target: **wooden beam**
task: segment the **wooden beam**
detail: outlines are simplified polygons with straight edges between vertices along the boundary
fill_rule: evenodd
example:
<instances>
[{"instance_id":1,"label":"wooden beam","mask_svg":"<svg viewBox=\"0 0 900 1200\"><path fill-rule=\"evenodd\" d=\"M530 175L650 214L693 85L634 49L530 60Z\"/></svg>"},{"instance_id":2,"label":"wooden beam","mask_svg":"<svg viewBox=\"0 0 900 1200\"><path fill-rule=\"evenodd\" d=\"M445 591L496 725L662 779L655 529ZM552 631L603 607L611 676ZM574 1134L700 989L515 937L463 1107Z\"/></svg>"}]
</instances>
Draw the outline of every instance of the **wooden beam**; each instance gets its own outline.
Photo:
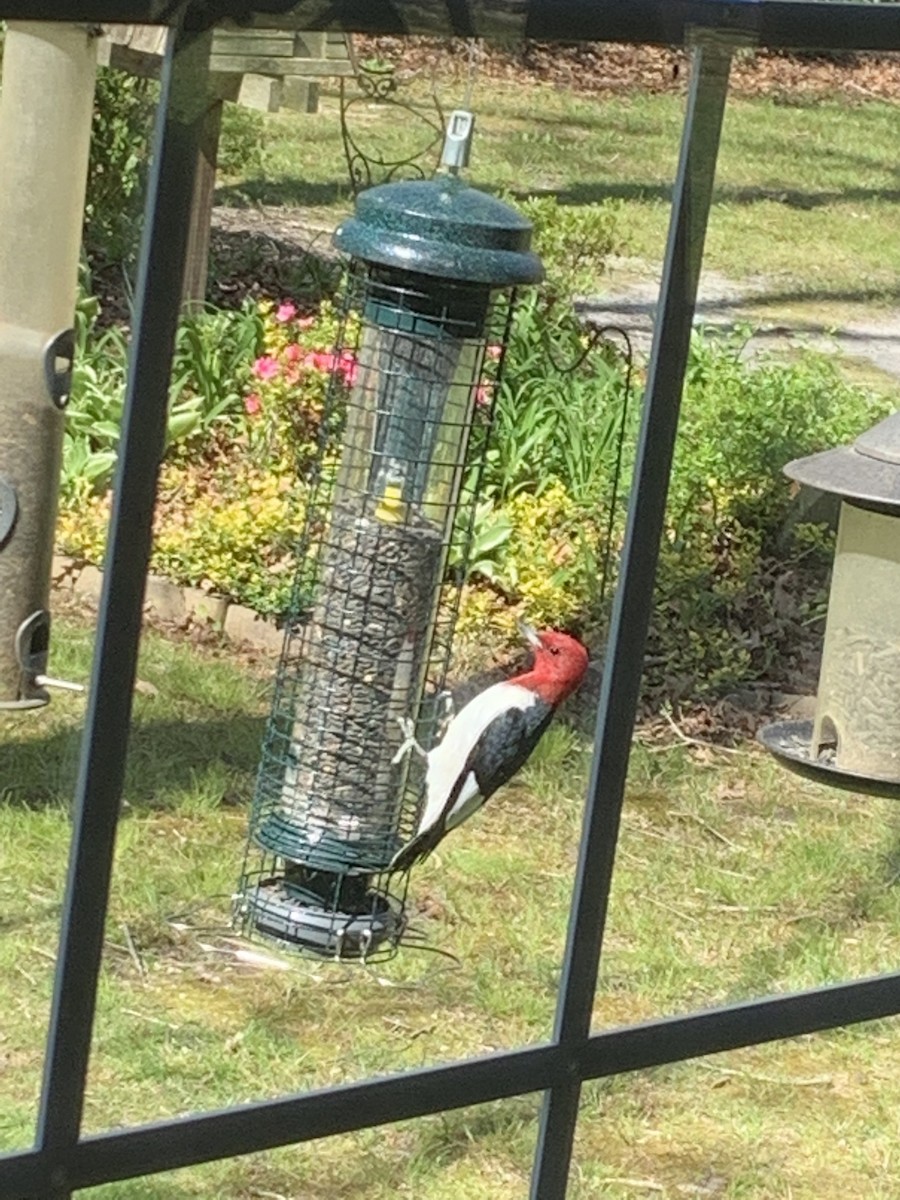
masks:
<instances>
[{"instance_id":1,"label":"wooden beam","mask_svg":"<svg viewBox=\"0 0 900 1200\"><path fill-rule=\"evenodd\" d=\"M325 58L291 57L277 57L241 54L214 54L210 58L210 69L215 72L238 73L250 73L278 77L286 75L302 75L318 77L352 76L354 72L351 63L347 60Z\"/></svg>"},{"instance_id":2,"label":"wooden beam","mask_svg":"<svg viewBox=\"0 0 900 1200\"><path fill-rule=\"evenodd\" d=\"M182 294L184 306L200 307L205 301L209 261L210 237L217 159L223 108L223 101L217 98L209 105L202 129L192 203Z\"/></svg>"}]
</instances>

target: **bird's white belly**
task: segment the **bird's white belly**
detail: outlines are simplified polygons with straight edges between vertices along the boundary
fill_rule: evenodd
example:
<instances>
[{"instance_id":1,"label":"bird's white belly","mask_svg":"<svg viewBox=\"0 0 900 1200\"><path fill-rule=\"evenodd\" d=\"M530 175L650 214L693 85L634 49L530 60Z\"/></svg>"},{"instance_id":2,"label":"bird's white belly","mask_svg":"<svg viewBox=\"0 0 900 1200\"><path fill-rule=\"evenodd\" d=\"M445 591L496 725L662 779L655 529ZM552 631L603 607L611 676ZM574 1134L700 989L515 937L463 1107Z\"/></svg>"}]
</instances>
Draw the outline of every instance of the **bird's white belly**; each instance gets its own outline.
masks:
<instances>
[{"instance_id":1,"label":"bird's white belly","mask_svg":"<svg viewBox=\"0 0 900 1200\"><path fill-rule=\"evenodd\" d=\"M465 766L483 733L494 720L513 708L524 710L536 704L536 695L531 690L508 681L500 681L473 698L452 720L442 741L429 752L426 779L427 800L417 832L423 832L439 819L455 786L460 772ZM461 823L478 804L473 803L480 794L474 773L470 772L448 817L448 828Z\"/></svg>"}]
</instances>

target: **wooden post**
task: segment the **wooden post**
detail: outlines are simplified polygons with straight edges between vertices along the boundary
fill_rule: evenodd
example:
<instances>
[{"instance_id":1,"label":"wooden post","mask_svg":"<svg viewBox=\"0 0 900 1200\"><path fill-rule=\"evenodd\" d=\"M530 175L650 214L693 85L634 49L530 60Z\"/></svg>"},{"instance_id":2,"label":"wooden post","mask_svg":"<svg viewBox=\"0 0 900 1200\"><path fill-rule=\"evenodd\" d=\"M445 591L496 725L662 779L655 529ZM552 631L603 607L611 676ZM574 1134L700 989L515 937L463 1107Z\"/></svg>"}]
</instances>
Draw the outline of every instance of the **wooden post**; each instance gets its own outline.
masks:
<instances>
[{"instance_id":1,"label":"wooden post","mask_svg":"<svg viewBox=\"0 0 900 1200\"><path fill-rule=\"evenodd\" d=\"M209 262L210 236L218 151L224 100L213 98L207 111L202 131L192 204L182 297L185 307L201 307L205 301Z\"/></svg>"}]
</instances>

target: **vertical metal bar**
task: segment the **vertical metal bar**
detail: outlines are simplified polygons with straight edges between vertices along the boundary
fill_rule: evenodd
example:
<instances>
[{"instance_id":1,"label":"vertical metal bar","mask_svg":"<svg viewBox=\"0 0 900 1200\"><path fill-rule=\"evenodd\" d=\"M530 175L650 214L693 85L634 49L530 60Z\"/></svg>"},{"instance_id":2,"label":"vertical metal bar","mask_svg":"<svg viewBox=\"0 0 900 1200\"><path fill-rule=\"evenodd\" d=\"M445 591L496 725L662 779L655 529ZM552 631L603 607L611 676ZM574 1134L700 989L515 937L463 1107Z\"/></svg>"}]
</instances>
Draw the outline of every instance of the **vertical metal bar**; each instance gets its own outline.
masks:
<instances>
[{"instance_id":1,"label":"vertical metal bar","mask_svg":"<svg viewBox=\"0 0 900 1200\"><path fill-rule=\"evenodd\" d=\"M700 36L696 45L658 309L619 580L615 598L599 708L594 756L572 903L555 1032L556 1042L571 1052L572 1080L550 1089L544 1097L531 1191L532 1200L564 1200L581 1089L574 1067L588 1037L634 723L684 377L729 75L731 47L710 35Z\"/></svg>"},{"instance_id":2,"label":"vertical metal bar","mask_svg":"<svg viewBox=\"0 0 900 1200\"><path fill-rule=\"evenodd\" d=\"M149 558L158 469L164 447L170 370L178 314L199 135L204 114L210 35L172 32L167 39L140 258L135 338L130 359L127 390L88 710L75 798L74 826L37 1131L38 1147L49 1164L54 1197L69 1198L66 1162L79 1137L117 823L124 777L146 572Z\"/></svg>"}]
</instances>

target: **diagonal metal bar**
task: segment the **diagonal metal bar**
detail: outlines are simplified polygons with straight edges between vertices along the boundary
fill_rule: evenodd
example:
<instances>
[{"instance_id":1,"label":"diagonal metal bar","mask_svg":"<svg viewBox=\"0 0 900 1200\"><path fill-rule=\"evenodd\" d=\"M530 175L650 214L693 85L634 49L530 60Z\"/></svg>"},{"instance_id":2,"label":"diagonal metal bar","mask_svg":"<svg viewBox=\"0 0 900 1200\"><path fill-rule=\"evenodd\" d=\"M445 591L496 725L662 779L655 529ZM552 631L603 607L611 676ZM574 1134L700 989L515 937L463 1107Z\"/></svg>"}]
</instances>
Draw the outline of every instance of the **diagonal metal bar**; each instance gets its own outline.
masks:
<instances>
[{"instance_id":1,"label":"diagonal metal bar","mask_svg":"<svg viewBox=\"0 0 900 1200\"><path fill-rule=\"evenodd\" d=\"M685 371L730 69L731 45L707 33L696 44L657 315L618 587L615 598L598 715L596 741L574 890L554 1038L576 1057L589 1031L637 703ZM564 1200L580 1094L580 1083L574 1071L570 1082L551 1090L544 1100L531 1191L532 1200Z\"/></svg>"},{"instance_id":2,"label":"diagonal metal bar","mask_svg":"<svg viewBox=\"0 0 900 1200\"><path fill-rule=\"evenodd\" d=\"M36 1141L47 1162L65 1157L77 1140L81 1121L117 823L124 778L146 572L149 558L158 469L164 447L170 370L178 313L199 132L204 111L209 35L169 34L158 111L139 271L136 333L131 356L88 709L75 800L74 823ZM68 1197L71 1188L60 1166L51 1175L55 1196Z\"/></svg>"},{"instance_id":3,"label":"diagonal metal bar","mask_svg":"<svg viewBox=\"0 0 900 1200\"><path fill-rule=\"evenodd\" d=\"M581 1082L885 1017L900 1013L900 972L782 996L769 997L606 1031L588 1038L575 1058L559 1045L537 1046L417 1071L91 1136L70 1149L64 1160L70 1185L83 1188L320 1138L543 1090L574 1076ZM38 1155L30 1151L0 1158L0 1200L22 1200L22 1195L44 1195L42 1165Z\"/></svg>"}]
</instances>

